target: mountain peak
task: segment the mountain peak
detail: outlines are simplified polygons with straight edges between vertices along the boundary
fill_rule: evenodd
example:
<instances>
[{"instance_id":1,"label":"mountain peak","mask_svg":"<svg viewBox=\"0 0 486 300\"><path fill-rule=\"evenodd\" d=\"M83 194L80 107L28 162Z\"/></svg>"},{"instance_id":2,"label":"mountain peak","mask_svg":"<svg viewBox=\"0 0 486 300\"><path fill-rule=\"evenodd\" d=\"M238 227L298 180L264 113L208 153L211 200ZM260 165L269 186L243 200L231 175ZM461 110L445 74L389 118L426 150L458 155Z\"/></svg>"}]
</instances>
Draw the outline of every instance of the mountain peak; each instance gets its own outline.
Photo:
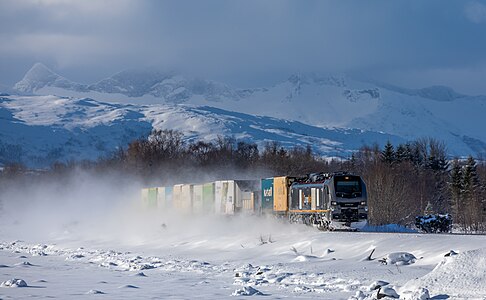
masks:
<instances>
[{"instance_id":1,"label":"mountain peak","mask_svg":"<svg viewBox=\"0 0 486 300\"><path fill-rule=\"evenodd\" d=\"M74 83L63 77L57 74L50 69L42 63L35 63L31 68L25 75L22 80L16 83L14 87L17 91L28 93L32 93L39 89L47 86L56 87L80 91L84 89L84 86L81 84Z\"/></svg>"},{"instance_id":2,"label":"mountain peak","mask_svg":"<svg viewBox=\"0 0 486 300\"><path fill-rule=\"evenodd\" d=\"M22 80L15 84L14 89L24 92L32 92L37 89L41 88L54 82L62 78L61 76L55 73L43 64L38 62L34 64L31 68L25 75Z\"/></svg>"}]
</instances>

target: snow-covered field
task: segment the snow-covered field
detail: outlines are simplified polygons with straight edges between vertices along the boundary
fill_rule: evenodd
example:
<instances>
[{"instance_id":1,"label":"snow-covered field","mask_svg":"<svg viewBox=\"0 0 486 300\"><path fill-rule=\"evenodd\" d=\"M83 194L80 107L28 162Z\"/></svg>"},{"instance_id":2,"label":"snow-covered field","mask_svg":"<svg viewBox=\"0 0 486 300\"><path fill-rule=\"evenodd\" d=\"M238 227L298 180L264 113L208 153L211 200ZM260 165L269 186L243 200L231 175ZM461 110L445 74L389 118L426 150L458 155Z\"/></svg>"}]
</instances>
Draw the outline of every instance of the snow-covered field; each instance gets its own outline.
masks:
<instances>
[{"instance_id":1,"label":"snow-covered field","mask_svg":"<svg viewBox=\"0 0 486 300\"><path fill-rule=\"evenodd\" d=\"M95 297L106 299L203 299L240 298L251 294L269 299L295 298L346 299L376 299L377 293L395 295L407 299L457 299L486 299L486 236L458 235L427 235L415 233L323 232L301 225L285 223L279 220L247 216L230 218L182 216L142 210L136 198L138 189L119 184L115 203L108 201L112 187L109 183L103 188L97 187L79 175L77 188L62 189L55 185L23 193L3 193L0 223L0 299L50 298L59 299L79 299Z\"/></svg>"},{"instance_id":2,"label":"snow-covered field","mask_svg":"<svg viewBox=\"0 0 486 300\"><path fill-rule=\"evenodd\" d=\"M265 295L269 298L311 298L340 299L374 297L378 290L371 290L377 281L388 282L388 293L392 289L404 299L423 299L427 292L432 299L486 299L486 237L480 236L377 233L322 232L300 225L283 224L278 221L257 219L252 217L210 220L184 217L180 219L137 217L126 216L118 221L112 219L97 223L66 225L63 232L49 232L43 237L24 239L14 224L2 224L0 250L0 282L4 283L0 291L0 299L37 298L79 299L94 294L111 299L151 298L156 299L224 298L250 294ZM22 279L28 285L24 287L10 286L13 279ZM452 250L458 254L445 257ZM375 248L371 260L366 259Z\"/></svg>"}]
</instances>

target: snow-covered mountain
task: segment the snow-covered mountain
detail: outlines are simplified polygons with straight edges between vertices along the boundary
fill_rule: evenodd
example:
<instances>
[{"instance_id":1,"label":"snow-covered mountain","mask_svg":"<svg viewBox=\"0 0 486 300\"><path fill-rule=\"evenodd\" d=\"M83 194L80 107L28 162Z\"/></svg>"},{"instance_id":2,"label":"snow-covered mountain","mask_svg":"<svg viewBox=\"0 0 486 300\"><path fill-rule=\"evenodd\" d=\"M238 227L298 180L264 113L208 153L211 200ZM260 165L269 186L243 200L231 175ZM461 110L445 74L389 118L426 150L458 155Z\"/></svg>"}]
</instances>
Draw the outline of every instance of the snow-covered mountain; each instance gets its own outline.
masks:
<instances>
[{"instance_id":1,"label":"snow-covered mountain","mask_svg":"<svg viewBox=\"0 0 486 300\"><path fill-rule=\"evenodd\" d=\"M483 117L486 113L486 96L464 96L447 87L437 86L420 89L408 89L343 75L335 76L312 74L302 74L292 75L286 80L269 87L252 89L239 89L213 81L188 77L172 72L163 72L152 70L127 70L93 84L79 84L64 78L38 62L14 88L20 92L54 97L10 97L10 102L3 101L3 108L17 118L19 114L40 114L34 102L46 102L43 106L48 107L58 102L65 103L54 110L64 110L58 115L83 113L82 119L87 119L83 127L71 118L57 119L47 112L51 122L48 126L54 125L71 130L79 127L80 132L88 136L82 139L96 140L96 132L85 129L97 123L91 120L104 120L106 128L118 127L118 135L126 138L117 140L116 145L124 144L129 138L149 131L151 127L179 129L185 133L187 138L210 139L218 134L230 135L247 138L259 142L266 140L279 140L290 145L312 143L317 150L329 155L336 155L339 151L357 149L363 144L382 143L389 138L393 141L405 141L425 137L432 137L445 142L450 155L481 155L486 153L486 121ZM36 118L21 119L31 126ZM97 107L88 109L79 103L80 101ZM138 124L136 129L129 129L128 123ZM132 134L120 133L128 129ZM112 116L117 114L121 114L117 119ZM126 113L132 118L124 118Z\"/></svg>"},{"instance_id":2,"label":"snow-covered mountain","mask_svg":"<svg viewBox=\"0 0 486 300\"><path fill-rule=\"evenodd\" d=\"M130 141L149 134L152 129L174 129L183 132L186 140L213 140L220 136L233 136L237 139L256 142L261 145L266 141L275 140L288 147L312 145L315 150L330 156L349 156L351 150L355 150L370 141L376 141L382 144L389 140L398 142L402 140L398 137L381 133L350 129L327 129L308 125L295 121L290 121L268 117L254 116L206 106L199 107L169 104L145 105L120 104L101 102L87 98L72 98L53 96L2 96L0 100L0 162L20 161L30 165L43 166L58 160L64 161L96 158L113 153L117 148L126 146Z\"/></svg>"},{"instance_id":3,"label":"snow-covered mountain","mask_svg":"<svg viewBox=\"0 0 486 300\"><path fill-rule=\"evenodd\" d=\"M173 72L161 72L157 70L128 70L120 72L110 77L93 84L81 84L73 82L57 74L41 63L36 63L14 87L17 90L24 93L50 94L53 90L55 94L59 94L72 96L72 92L84 94L88 93L113 94L117 94L133 98L147 96L157 98L159 103L161 99L171 103L180 103L187 102L192 98L196 96L200 96L209 101L215 102L225 99L230 99L237 100L252 93L252 90L234 89L224 84L213 81L194 78L188 78L177 74Z\"/></svg>"}]
</instances>

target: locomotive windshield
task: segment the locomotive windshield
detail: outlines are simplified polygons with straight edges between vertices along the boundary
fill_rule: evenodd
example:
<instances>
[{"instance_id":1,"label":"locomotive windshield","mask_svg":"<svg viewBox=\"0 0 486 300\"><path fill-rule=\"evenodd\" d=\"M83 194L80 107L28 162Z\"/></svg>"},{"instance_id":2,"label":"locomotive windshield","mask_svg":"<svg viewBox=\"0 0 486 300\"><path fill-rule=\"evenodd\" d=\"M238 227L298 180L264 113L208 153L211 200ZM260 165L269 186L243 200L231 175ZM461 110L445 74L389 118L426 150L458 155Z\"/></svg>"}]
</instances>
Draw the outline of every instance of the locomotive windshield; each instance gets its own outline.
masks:
<instances>
[{"instance_id":1,"label":"locomotive windshield","mask_svg":"<svg viewBox=\"0 0 486 300\"><path fill-rule=\"evenodd\" d=\"M362 192L361 185L359 177L355 176L337 176L334 181L335 187L336 196L341 197L349 198L352 197L360 197Z\"/></svg>"}]
</instances>

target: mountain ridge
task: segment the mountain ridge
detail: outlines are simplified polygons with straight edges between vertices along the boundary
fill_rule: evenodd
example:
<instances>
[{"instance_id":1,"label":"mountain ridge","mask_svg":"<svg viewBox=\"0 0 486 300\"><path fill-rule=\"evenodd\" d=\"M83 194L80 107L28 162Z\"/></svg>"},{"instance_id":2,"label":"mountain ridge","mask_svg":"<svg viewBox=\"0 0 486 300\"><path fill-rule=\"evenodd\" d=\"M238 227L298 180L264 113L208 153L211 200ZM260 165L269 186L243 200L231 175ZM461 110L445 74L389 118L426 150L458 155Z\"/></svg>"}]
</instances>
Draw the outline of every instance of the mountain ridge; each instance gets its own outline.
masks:
<instances>
[{"instance_id":1,"label":"mountain ridge","mask_svg":"<svg viewBox=\"0 0 486 300\"><path fill-rule=\"evenodd\" d=\"M323 129L347 129L388 134L407 142L423 137L432 137L442 141L449 147L448 152L450 156L482 155L486 154L486 133L481 129L486 127L486 122L483 117L486 113L486 96L469 96L458 93L448 87L437 86L420 89L410 89L355 78L346 74L336 75L325 75L313 73L290 75L288 79L270 86L252 89L236 89L222 83L201 79L187 78L174 72L146 71L123 71L93 84L81 85L72 82L40 65L35 65L34 71L27 73L17 86L30 90L39 96L52 95L82 99L88 98L107 103L131 104L136 106L151 105L161 105L175 112L181 109L186 112L196 107L213 108L211 116L218 115L217 108L226 112L222 114L227 118L234 112L252 116L296 122ZM190 120L179 119L170 126L191 132ZM219 133L230 135L239 127L227 125L231 130L220 128ZM373 144L374 140L370 138L363 142ZM198 136L204 138L204 134L199 131ZM211 136L211 132L206 130L205 134ZM245 123L250 119L246 116Z\"/></svg>"}]
</instances>

